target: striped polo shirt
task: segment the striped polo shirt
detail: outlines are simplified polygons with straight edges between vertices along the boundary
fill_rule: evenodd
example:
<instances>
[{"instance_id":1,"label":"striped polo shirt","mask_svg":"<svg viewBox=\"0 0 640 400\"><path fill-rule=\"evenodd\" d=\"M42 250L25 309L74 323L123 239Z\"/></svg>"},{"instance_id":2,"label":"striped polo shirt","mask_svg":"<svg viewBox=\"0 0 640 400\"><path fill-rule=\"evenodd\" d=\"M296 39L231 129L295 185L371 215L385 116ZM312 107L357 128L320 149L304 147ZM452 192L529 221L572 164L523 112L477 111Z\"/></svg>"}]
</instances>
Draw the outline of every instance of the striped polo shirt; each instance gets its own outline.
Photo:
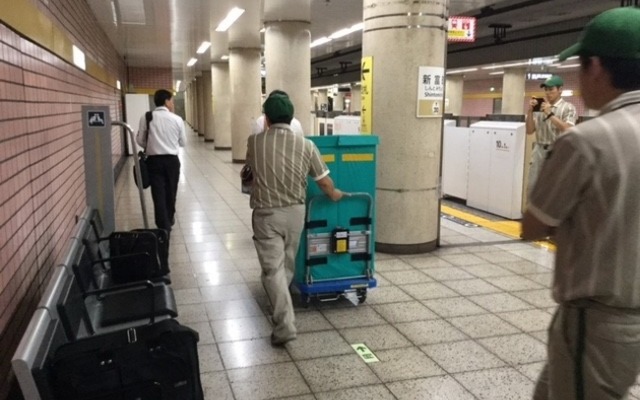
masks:
<instances>
[{"instance_id":1,"label":"striped polo shirt","mask_svg":"<svg viewBox=\"0 0 640 400\"><path fill-rule=\"evenodd\" d=\"M585 122L571 129L557 140L551 155L546 161L530 198L529 210L538 219L549 226L557 227L555 238L558 246L554 275L553 294L555 301L562 302L583 299L593 300L610 306L640 309L640 91L632 91L621 95L609 103L602 109L599 117Z\"/></svg>"},{"instance_id":2,"label":"striped polo shirt","mask_svg":"<svg viewBox=\"0 0 640 400\"><path fill-rule=\"evenodd\" d=\"M553 144L561 133L550 120L545 120L546 116L543 112L535 112L535 125L536 143L543 145ZM576 109L574 105L561 98L551 107L552 112L563 121L571 125L575 125L576 121Z\"/></svg>"},{"instance_id":3,"label":"striped polo shirt","mask_svg":"<svg viewBox=\"0 0 640 400\"><path fill-rule=\"evenodd\" d=\"M250 202L251 208L262 208L283 207L305 203L307 183L307 176L311 176L316 181L328 175L329 171L318 150L314 143L302 136L295 134L288 124L273 124L267 132L250 135L248 140L247 161L253 170L254 182Z\"/></svg>"}]
</instances>

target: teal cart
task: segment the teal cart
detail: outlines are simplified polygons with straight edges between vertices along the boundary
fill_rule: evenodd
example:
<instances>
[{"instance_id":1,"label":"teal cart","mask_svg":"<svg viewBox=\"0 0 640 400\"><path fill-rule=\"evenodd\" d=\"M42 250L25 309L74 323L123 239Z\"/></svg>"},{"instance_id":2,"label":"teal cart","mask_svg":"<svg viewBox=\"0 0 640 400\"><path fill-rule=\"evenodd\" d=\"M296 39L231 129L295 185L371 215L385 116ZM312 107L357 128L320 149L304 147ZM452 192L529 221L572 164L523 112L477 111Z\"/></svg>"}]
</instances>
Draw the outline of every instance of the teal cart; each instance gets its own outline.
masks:
<instances>
[{"instance_id":1,"label":"teal cart","mask_svg":"<svg viewBox=\"0 0 640 400\"><path fill-rule=\"evenodd\" d=\"M376 151L378 142L378 136L360 135L337 135L309 137L317 146L331 172L331 176L337 188L348 194L338 202L334 202L324 195L313 181L309 180L307 196L305 226L303 231L297 256L294 282L301 294L303 302L307 303L314 297L324 300L334 300L353 292L361 303L366 300L367 290L377 285L374 273Z\"/></svg>"}]
</instances>

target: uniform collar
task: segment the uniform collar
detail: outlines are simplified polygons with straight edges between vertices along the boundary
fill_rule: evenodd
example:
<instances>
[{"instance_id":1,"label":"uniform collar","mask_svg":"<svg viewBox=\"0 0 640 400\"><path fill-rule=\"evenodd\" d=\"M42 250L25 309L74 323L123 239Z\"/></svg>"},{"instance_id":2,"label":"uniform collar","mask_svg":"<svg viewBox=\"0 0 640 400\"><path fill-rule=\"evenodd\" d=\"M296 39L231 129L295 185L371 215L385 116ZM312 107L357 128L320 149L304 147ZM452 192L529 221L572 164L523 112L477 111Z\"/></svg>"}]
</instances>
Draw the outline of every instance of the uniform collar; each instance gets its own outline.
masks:
<instances>
[{"instance_id":1,"label":"uniform collar","mask_svg":"<svg viewBox=\"0 0 640 400\"><path fill-rule=\"evenodd\" d=\"M600 115L610 112L628 105L640 103L640 90L636 90L634 91L626 92L620 95L605 105L600 111Z\"/></svg>"}]
</instances>

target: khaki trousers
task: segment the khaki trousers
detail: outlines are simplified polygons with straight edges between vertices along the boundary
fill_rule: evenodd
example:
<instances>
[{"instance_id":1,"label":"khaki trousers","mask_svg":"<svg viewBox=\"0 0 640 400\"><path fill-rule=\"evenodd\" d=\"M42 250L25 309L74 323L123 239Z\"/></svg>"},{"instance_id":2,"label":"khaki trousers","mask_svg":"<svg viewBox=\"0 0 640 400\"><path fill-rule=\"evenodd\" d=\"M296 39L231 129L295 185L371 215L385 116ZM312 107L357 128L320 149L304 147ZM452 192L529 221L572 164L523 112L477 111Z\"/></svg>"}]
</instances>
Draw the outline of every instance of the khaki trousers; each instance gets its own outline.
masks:
<instances>
[{"instance_id":1,"label":"khaki trousers","mask_svg":"<svg viewBox=\"0 0 640 400\"><path fill-rule=\"evenodd\" d=\"M640 312L633 310L625 310L603 306L581 308L569 305L560 305L549 328L548 347L548 360L538 380L534 395L534 400L600 400L627 399L629 389L635 382L640 370Z\"/></svg>"},{"instance_id":2,"label":"khaki trousers","mask_svg":"<svg viewBox=\"0 0 640 400\"><path fill-rule=\"evenodd\" d=\"M274 336L278 339L289 339L296 336L295 317L289 287L293 278L295 269L295 260L304 223L305 205L294 205L286 207L254 209L252 218L253 236L254 243L262 270L261 279L273 309Z\"/></svg>"}]
</instances>

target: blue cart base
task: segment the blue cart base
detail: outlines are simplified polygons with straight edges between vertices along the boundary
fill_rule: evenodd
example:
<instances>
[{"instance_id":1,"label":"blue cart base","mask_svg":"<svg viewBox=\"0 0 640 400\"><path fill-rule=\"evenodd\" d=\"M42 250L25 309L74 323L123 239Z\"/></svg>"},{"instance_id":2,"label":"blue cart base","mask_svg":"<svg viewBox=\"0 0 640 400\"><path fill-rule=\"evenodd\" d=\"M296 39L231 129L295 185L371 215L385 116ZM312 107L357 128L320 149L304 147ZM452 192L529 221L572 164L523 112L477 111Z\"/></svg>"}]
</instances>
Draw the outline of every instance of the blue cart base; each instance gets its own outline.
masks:
<instances>
[{"instance_id":1,"label":"blue cart base","mask_svg":"<svg viewBox=\"0 0 640 400\"><path fill-rule=\"evenodd\" d=\"M336 300L343 296L349 292L355 292L360 304L366 301L367 289L377 287L377 280L374 278L360 278L358 279L350 279L315 282L311 284L301 283L296 282L295 285L300 291L302 301L306 304L309 303L312 297L316 297L323 301Z\"/></svg>"}]
</instances>

